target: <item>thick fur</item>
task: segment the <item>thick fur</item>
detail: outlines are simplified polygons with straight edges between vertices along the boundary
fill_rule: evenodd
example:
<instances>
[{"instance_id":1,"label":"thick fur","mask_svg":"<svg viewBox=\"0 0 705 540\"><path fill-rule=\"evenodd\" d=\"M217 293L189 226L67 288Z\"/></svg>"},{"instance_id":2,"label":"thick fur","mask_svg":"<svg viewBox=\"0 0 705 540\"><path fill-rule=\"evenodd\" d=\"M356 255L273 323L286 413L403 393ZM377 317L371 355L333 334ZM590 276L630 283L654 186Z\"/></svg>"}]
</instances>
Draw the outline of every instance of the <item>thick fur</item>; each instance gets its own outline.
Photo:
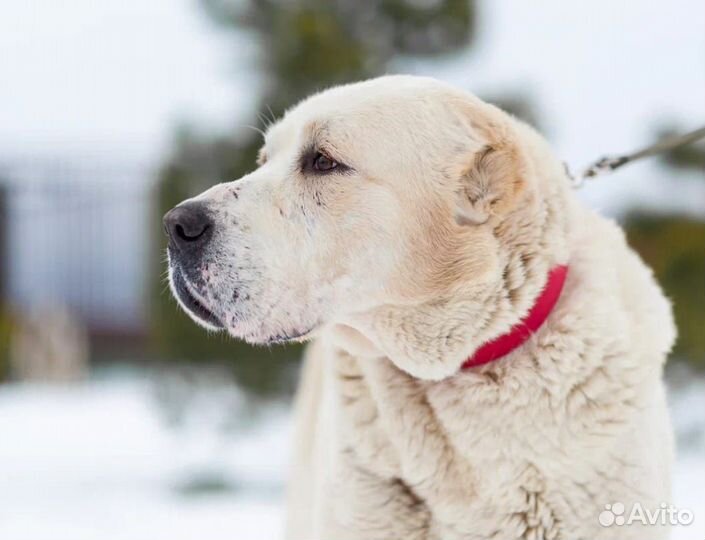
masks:
<instances>
[{"instance_id":1,"label":"thick fur","mask_svg":"<svg viewBox=\"0 0 705 540\"><path fill-rule=\"evenodd\" d=\"M256 342L316 339L307 352L297 407L295 452L290 485L288 540L653 539L668 537L665 527L600 527L598 516L608 503L640 504L652 510L669 501L671 434L661 378L664 361L675 337L670 307L649 271L627 245L620 227L578 204L561 165L543 139L530 128L471 95L430 79L396 76L331 89L302 102L268 130L259 169L235 183L220 184L198 197L214 215L215 236L198 261L187 267L172 253L172 272L182 272L193 296L210 309L232 335ZM564 293L544 326L522 347L492 364L464 371L458 369L477 347L508 330L525 315L540 292L550 269L559 263L570 266ZM309 167L318 150L341 164L325 174Z\"/></svg>"}]
</instances>

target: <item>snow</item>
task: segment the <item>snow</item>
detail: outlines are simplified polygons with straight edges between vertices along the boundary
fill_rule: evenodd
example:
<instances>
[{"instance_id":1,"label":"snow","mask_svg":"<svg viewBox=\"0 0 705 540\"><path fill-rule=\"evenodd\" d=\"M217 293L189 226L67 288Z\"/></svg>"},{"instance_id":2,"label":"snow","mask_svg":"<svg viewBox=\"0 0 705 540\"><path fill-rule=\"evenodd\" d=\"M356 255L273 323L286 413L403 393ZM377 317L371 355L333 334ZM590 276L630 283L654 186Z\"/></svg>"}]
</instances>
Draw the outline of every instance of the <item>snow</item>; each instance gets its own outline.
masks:
<instances>
[{"instance_id":1,"label":"snow","mask_svg":"<svg viewBox=\"0 0 705 540\"><path fill-rule=\"evenodd\" d=\"M283 524L283 489L290 434L288 408L280 404L262 404L252 409L236 388L212 374L193 383L155 372L126 371L67 386L16 384L0 386L0 538L15 540L112 540L226 538L265 540L280 538ZM674 529L674 540L705 538L705 380L688 377L672 385L671 404L680 450L674 474L674 505L695 511L694 524Z\"/></svg>"},{"instance_id":2,"label":"snow","mask_svg":"<svg viewBox=\"0 0 705 540\"><path fill-rule=\"evenodd\" d=\"M282 500L289 418L277 406L268 406L256 426L238 426L235 432L224 430L216 411L219 406L231 411L229 400L217 388L209 398L205 391L196 398L186 420L175 426L158 401L155 383L133 375L62 387L22 385L0 386L0 538L16 540L89 540L160 538L180 539L237 537L255 540L281 537L282 522Z\"/></svg>"},{"instance_id":3,"label":"snow","mask_svg":"<svg viewBox=\"0 0 705 540\"><path fill-rule=\"evenodd\" d=\"M689 527L675 527L672 534L672 540L693 540L705 538L705 377L696 377L687 370L673 369L670 374L669 397L671 416L677 438L678 459L673 476L673 504L678 508L686 508L694 511L695 521Z\"/></svg>"}]
</instances>

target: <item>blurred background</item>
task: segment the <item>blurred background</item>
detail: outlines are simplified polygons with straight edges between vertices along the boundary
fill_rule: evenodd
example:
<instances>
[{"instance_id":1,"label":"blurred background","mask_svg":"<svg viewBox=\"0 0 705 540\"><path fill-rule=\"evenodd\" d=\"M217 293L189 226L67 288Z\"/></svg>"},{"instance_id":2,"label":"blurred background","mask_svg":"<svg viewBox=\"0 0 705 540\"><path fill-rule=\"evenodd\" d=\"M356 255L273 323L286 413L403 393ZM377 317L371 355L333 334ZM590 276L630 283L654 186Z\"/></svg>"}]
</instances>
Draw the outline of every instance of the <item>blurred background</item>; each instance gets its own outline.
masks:
<instances>
[{"instance_id":1,"label":"blurred background","mask_svg":"<svg viewBox=\"0 0 705 540\"><path fill-rule=\"evenodd\" d=\"M475 92L539 127L574 171L603 155L629 151L669 133L691 130L705 123L705 4L700 0L613 2L422 0L64 0L4 0L0 9L0 539L71 540L232 538L273 539L281 532L291 395L296 382L300 347L253 349L221 336L208 336L181 313L166 289L161 215L177 202L217 182L235 179L253 168L260 128L302 97L325 86L386 73L404 72L435 76ZM705 539L705 148L702 144L639 163L586 185L579 193L586 203L623 223L631 243L651 265L673 302L681 335L666 372L678 444L674 504L695 510L695 524L675 531L674 538Z\"/></svg>"}]
</instances>

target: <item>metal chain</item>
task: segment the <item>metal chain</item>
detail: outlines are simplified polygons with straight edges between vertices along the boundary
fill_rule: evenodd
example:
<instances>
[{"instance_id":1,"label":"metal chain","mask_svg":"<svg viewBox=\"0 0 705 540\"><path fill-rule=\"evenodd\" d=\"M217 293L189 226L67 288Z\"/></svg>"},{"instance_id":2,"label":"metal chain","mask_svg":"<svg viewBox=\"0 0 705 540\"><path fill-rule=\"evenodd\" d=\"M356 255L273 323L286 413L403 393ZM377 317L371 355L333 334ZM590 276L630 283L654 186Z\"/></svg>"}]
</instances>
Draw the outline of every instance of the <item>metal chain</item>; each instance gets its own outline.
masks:
<instances>
[{"instance_id":1,"label":"metal chain","mask_svg":"<svg viewBox=\"0 0 705 540\"><path fill-rule=\"evenodd\" d=\"M651 156L689 144L705 137L705 126L685 134L667 137L655 143L644 148L628 154L617 156L610 156L602 157L584 170L580 175L576 176L571 173L567 165L565 165L566 173L571 180L573 187L577 189L583 185L586 180L591 179L604 174L610 173L627 164L645 157Z\"/></svg>"}]
</instances>

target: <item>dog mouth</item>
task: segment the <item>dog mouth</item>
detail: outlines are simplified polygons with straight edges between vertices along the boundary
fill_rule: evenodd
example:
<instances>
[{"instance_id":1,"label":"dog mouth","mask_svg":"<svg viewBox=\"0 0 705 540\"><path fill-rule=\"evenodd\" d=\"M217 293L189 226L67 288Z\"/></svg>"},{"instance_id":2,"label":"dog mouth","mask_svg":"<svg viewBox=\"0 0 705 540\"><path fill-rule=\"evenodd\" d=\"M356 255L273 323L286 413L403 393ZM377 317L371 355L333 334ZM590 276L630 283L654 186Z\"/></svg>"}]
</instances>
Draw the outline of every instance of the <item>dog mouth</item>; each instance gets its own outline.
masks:
<instances>
[{"instance_id":1,"label":"dog mouth","mask_svg":"<svg viewBox=\"0 0 705 540\"><path fill-rule=\"evenodd\" d=\"M172 262L170 266L170 283L172 291L182 309L194 320L202 326L215 331L227 330L234 337L243 339L251 344L270 345L304 342L311 338L321 324L317 323L309 325L298 325L286 330L273 331L267 324L261 323L239 316L228 317L227 319L231 324L227 325L223 317L216 314L203 299L202 295L193 290L193 285L189 282L181 265Z\"/></svg>"},{"instance_id":2,"label":"dog mouth","mask_svg":"<svg viewBox=\"0 0 705 540\"><path fill-rule=\"evenodd\" d=\"M205 304L190 291L185 278L180 269L176 267L172 267L172 285L175 293L185 310L200 322L213 329L220 330L225 328L219 317L212 312Z\"/></svg>"},{"instance_id":3,"label":"dog mouth","mask_svg":"<svg viewBox=\"0 0 705 540\"><path fill-rule=\"evenodd\" d=\"M318 325L316 324L305 330L297 330L283 333L279 333L273 336L269 337L266 341L267 344L283 344L295 342L299 342L307 340L313 332L317 329Z\"/></svg>"}]
</instances>

